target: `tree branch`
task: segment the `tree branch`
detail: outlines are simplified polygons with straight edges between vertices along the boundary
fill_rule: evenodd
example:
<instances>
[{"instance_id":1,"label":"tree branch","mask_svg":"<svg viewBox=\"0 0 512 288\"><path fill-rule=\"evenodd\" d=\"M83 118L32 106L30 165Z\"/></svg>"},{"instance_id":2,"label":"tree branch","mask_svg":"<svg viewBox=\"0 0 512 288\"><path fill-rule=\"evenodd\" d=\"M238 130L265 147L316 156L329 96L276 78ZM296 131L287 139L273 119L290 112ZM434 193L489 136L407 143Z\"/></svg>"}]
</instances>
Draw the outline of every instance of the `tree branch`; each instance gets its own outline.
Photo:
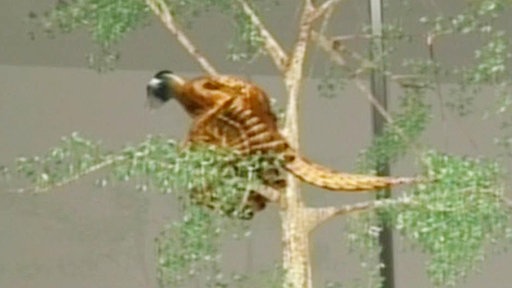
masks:
<instances>
[{"instance_id":1,"label":"tree branch","mask_svg":"<svg viewBox=\"0 0 512 288\"><path fill-rule=\"evenodd\" d=\"M312 282L310 256L309 254L310 250L308 230L308 214L307 214L300 196L300 188L298 180L290 173L287 174L287 186L284 194L281 198L281 206L283 211L281 212L283 236L283 266L286 272L284 282L285 287L308 288L312 287ZM292 147L298 149L298 99L303 77L303 72L307 46L310 36L313 19L312 14L315 10L311 0L304 0L303 9L299 25L299 30L296 42L288 65L284 75L284 80L288 95L288 102L286 114L285 129L285 134Z\"/></svg>"},{"instance_id":2,"label":"tree branch","mask_svg":"<svg viewBox=\"0 0 512 288\"><path fill-rule=\"evenodd\" d=\"M319 224L323 223L332 218L337 216L363 212L367 211L381 208L385 207L403 205L414 205L418 202L413 201L411 197L403 196L396 199L384 199L368 201L347 205L340 207L307 208L309 216L308 219L310 220L308 224L311 230L319 226Z\"/></svg>"},{"instance_id":3,"label":"tree branch","mask_svg":"<svg viewBox=\"0 0 512 288\"><path fill-rule=\"evenodd\" d=\"M279 44L264 25L260 19L255 12L245 0L237 0L241 6L245 14L248 16L252 23L259 31L260 36L263 38L264 45L266 50L274 62L274 63L279 70L284 73L288 64L289 59L287 55Z\"/></svg>"},{"instance_id":4,"label":"tree branch","mask_svg":"<svg viewBox=\"0 0 512 288\"><path fill-rule=\"evenodd\" d=\"M363 82L360 78L356 77L355 76L354 81L359 90L364 93L368 100L377 110L381 115L388 123L393 124L394 122L393 118L375 97L372 92Z\"/></svg>"},{"instance_id":5,"label":"tree branch","mask_svg":"<svg viewBox=\"0 0 512 288\"><path fill-rule=\"evenodd\" d=\"M329 53L332 61L341 66L345 66L347 62L346 61L341 54L336 52L333 48L334 43L322 34L315 31L312 31L312 38L317 44L319 46L325 51L333 51L333 53Z\"/></svg>"},{"instance_id":6,"label":"tree branch","mask_svg":"<svg viewBox=\"0 0 512 288\"><path fill-rule=\"evenodd\" d=\"M315 19L316 19L322 16L329 10L335 6L337 4L341 2L341 0L327 0L318 7L316 8L314 14L311 16Z\"/></svg>"},{"instance_id":7,"label":"tree branch","mask_svg":"<svg viewBox=\"0 0 512 288\"><path fill-rule=\"evenodd\" d=\"M147 4L151 9L160 19L169 31L175 36L178 41L186 50L189 54L193 56L202 68L204 70L211 75L216 75L218 74L216 70L205 57L198 50L188 37L179 28L175 20L164 1L160 0L145 0Z\"/></svg>"},{"instance_id":8,"label":"tree branch","mask_svg":"<svg viewBox=\"0 0 512 288\"><path fill-rule=\"evenodd\" d=\"M314 20L313 15L314 11L314 7L310 1L306 0L304 6L299 25L299 33L292 54L289 65L285 74L285 85L288 91L289 96L286 114L285 128L288 140L294 148L298 149L298 98L303 76L303 69L307 47L311 32L311 27Z\"/></svg>"},{"instance_id":9,"label":"tree branch","mask_svg":"<svg viewBox=\"0 0 512 288\"><path fill-rule=\"evenodd\" d=\"M364 84L362 80L355 76L354 82L360 91L364 93L368 100L377 110L383 117L386 121L392 125L394 122L393 118L379 102L375 97L368 87ZM313 32L314 38L319 46L324 49L325 52L328 53L332 61L341 66L345 66L345 62L338 51L333 48L332 41L327 39L325 36L315 32ZM397 132L407 141L409 141L405 135L402 130L395 126L392 126L399 130Z\"/></svg>"},{"instance_id":10,"label":"tree branch","mask_svg":"<svg viewBox=\"0 0 512 288\"><path fill-rule=\"evenodd\" d=\"M37 184L32 187L28 188L18 188L10 191L13 192L22 194L25 193L29 193L31 192L35 194L39 193L43 193L49 191L50 189L54 189L71 183L78 180L87 175L107 167L115 163L116 162L120 162L126 159L122 156L111 155L100 162L82 171L76 173L67 178L57 182L48 184L48 185L42 187L37 185Z\"/></svg>"}]
</instances>

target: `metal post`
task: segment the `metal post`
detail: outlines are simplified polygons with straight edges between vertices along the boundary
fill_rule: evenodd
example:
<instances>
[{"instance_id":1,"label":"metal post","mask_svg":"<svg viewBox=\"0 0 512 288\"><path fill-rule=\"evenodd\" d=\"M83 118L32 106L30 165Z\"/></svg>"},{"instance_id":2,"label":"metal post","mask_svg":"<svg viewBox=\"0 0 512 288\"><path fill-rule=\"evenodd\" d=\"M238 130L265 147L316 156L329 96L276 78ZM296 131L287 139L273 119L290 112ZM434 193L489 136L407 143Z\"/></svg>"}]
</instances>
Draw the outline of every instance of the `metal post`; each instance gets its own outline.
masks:
<instances>
[{"instance_id":1,"label":"metal post","mask_svg":"<svg viewBox=\"0 0 512 288\"><path fill-rule=\"evenodd\" d=\"M386 65L382 59L384 47L382 39L383 11L382 6L382 0L369 0L369 8L371 25L372 37L370 48L370 58L379 65L371 74L371 89L374 96L379 103L387 110L387 81L384 73ZM380 274L383 280L383 288L391 288L395 287L394 274L393 239L392 228L384 225L379 235L379 243L381 247L381 251L379 257L383 266L380 270ZM378 137L383 131L385 120L375 107L372 107L373 132L374 137ZM389 175L390 169L388 164L376 166L377 175L385 176ZM377 199L387 198L391 197L391 193L389 189L380 191L377 195Z\"/></svg>"}]
</instances>

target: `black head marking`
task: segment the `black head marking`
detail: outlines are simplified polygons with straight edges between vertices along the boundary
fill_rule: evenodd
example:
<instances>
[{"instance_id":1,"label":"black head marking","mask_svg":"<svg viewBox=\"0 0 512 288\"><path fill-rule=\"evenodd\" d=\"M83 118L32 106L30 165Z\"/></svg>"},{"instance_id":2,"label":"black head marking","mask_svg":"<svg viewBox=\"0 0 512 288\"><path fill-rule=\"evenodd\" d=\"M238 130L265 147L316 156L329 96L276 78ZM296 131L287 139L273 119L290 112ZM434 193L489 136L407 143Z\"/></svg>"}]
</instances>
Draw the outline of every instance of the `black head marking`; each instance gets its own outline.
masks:
<instances>
[{"instance_id":1,"label":"black head marking","mask_svg":"<svg viewBox=\"0 0 512 288\"><path fill-rule=\"evenodd\" d=\"M162 70L155 74L153 78L150 81L147 86L147 105L151 108L158 108L173 97L172 89L169 84L169 79L168 75L172 75L172 72L168 70Z\"/></svg>"},{"instance_id":2,"label":"black head marking","mask_svg":"<svg viewBox=\"0 0 512 288\"><path fill-rule=\"evenodd\" d=\"M161 79L165 78L165 75L169 75L174 73L173 72L169 70L162 70L158 72L154 75L154 78Z\"/></svg>"}]
</instances>

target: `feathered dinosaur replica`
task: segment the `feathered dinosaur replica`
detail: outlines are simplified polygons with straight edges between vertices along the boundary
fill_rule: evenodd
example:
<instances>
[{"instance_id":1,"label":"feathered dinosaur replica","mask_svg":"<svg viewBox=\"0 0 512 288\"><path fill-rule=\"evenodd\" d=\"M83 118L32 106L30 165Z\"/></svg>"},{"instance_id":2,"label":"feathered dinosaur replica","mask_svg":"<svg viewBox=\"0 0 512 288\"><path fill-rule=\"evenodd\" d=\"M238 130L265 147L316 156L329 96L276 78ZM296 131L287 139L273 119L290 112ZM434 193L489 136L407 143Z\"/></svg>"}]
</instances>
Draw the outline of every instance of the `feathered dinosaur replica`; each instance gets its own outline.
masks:
<instances>
[{"instance_id":1,"label":"feathered dinosaur replica","mask_svg":"<svg viewBox=\"0 0 512 288\"><path fill-rule=\"evenodd\" d=\"M149 106L155 108L172 99L177 99L194 121L188 135L186 143L205 143L231 149L243 155L258 153L280 155L283 160L283 168L305 182L315 186L334 191L359 191L376 190L389 187L393 185L415 182L417 178L400 178L371 176L338 172L310 161L301 156L299 152L293 149L278 129L276 116L271 110L268 97L263 90L251 83L236 77L223 75L215 76L204 76L190 80L186 80L174 74L170 71L165 70L157 73L150 81L147 87L147 94ZM252 212L263 209L269 199L253 191L248 199ZM285 183L269 182L269 186L282 189Z\"/></svg>"}]
</instances>

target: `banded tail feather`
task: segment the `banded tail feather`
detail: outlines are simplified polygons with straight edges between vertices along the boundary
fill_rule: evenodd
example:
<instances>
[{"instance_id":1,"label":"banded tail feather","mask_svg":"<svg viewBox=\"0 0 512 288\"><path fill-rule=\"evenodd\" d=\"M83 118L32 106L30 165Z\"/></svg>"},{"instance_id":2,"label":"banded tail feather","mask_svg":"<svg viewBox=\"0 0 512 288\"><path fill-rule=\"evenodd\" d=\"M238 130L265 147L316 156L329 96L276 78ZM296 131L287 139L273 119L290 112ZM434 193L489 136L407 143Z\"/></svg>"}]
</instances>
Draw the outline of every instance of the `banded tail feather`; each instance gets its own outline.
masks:
<instances>
[{"instance_id":1,"label":"banded tail feather","mask_svg":"<svg viewBox=\"0 0 512 288\"><path fill-rule=\"evenodd\" d=\"M296 157L288 157L292 159L285 163L285 169L301 180L311 185L334 191L359 192L383 189L388 188L395 185L415 183L421 181L419 178L397 177L388 177L346 173L340 172L312 162L296 154Z\"/></svg>"},{"instance_id":2,"label":"banded tail feather","mask_svg":"<svg viewBox=\"0 0 512 288\"><path fill-rule=\"evenodd\" d=\"M280 154L285 161L285 168L290 172L303 181L311 185L334 191L346 191L353 192L377 190L401 184L407 184L416 182L420 179L401 177L385 177L346 173L342 173L310 161L299 155L299 153L290 148L288 144L282 135L272 130L250 110L245 110L244 113L239 113L241 104L235 101L232 107L228 107L225 112L216 119L220 123L213 123L212 128L218 127L218 124L222 127L231 127L235 132L238 137L225 137L230 134L218 135L218 142L227 143L226 146L236 150L243 154L249 154L259 152ZM224 138L232 138L229 140Z\"/></svg>"}]
</instances>

